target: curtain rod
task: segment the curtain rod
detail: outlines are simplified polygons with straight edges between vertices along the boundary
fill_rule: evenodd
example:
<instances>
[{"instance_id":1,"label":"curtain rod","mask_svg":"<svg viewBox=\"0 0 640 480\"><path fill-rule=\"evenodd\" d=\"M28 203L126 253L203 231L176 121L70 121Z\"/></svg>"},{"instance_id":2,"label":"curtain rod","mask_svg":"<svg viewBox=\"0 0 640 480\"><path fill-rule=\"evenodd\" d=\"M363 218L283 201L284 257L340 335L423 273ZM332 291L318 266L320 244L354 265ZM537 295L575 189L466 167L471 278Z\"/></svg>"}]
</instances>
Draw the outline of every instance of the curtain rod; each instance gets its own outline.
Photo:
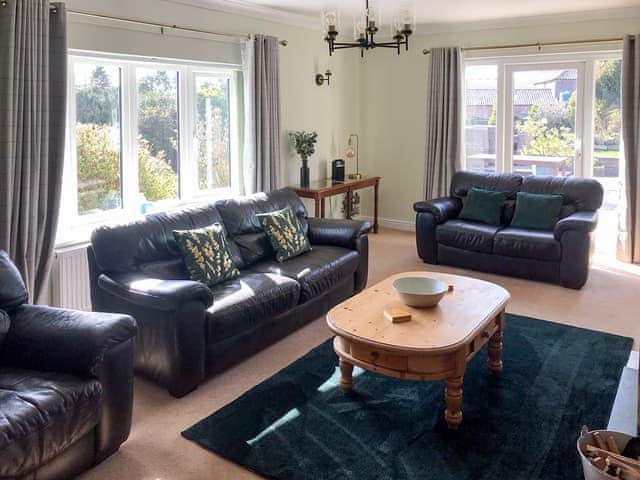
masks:
<instances>
[{"instance_id":1,"label":"curtain rod","mask_svg":"<svg viewBox=\"0 0 640 480\"><path fill-rule=\"evenodd\" d=\"M163 24L140 20L99 14L87 12L71 10L67 10L67 13L75 15L96 18L111 20L135 24L155 27L160 28L160 32L164 35L164 29L169 29L185 31L195 33L210 35L221 36L251 39L251 34L237 34L225 32L218 32L187 27L183 27L173 24ZM8 4L8 0L0 0L0 6L5 8ZM280 39L279 43L283 46L287 46L289 41ZM55 5L50 5L50 8L53 14L57 11Z\"/></svg>"},{"instance_id":2,"label":"curtain rod","mask_svg":"<svg viewBox=\"0 0 640 480\"><path fill-rule=\"evenodd\" d=\"M462 48L462 51L473 51L494 50L520 48L537 47L539 51L544 47L549 46L575 45L584 44L604 43L619 42L624 39L621 38L602 38L604 39L583 40L567 41L545 42L518 44L494 46L473 47ZM427 55L431 53L431 49L424 49L422 54Z\"/></svg>"}]
</instances>

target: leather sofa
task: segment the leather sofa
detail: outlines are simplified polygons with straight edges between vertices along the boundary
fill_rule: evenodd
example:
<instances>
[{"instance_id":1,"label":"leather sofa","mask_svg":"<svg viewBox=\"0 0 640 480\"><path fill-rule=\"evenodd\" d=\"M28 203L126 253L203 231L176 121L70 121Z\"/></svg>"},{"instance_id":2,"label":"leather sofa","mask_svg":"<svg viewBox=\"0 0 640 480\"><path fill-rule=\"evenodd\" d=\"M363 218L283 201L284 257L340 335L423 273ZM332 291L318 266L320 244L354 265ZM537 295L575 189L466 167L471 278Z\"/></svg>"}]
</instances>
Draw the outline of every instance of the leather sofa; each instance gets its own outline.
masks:
<instances>
[{"instance_id":1,"label":"leather sofa","mask_svg":"<svg viewBox=\"0 0 640 480\"><path fill-rule=\"evenodd\" d=\"M364 288L368 272L368 222L309 218L303 204L292 190L282 189L270 193L230 199L174 213L150 214L143 220L123 225L100 228L93 232L89 255L93 310L128 313L135 317L139 328L136 345L135 364L137 372L161 384L174 396L181 397L197 387L207 376L220 371L325 313L333 306ZM235 265L240 269L240 276L210 288L199 282L191 281L172 233L175 229L193 229L217 223L223 224ZM281 209L287 206L293 209L308 235L313 250L279 264L255 214Z\"/></svg>"},{"instance_id":2,"label":"leather sofa","mask_svg":"<svg viewBox=\"0 0 640 480\"><path fill-rule=\"evenodd\" d=\"M134 320L126 315L80 312L27 304L28 295L20 274L5 252L0 250L0 479L70 479L114 453L128 437L131 424L133 393L133 345L136 329Z\"/></svg>"},{"instance_id":3,"label":"leather sofa","mask_svg":"<svg viewBox=\"0 0 640 480\"><path fill-rule=\"evenodd\" d=\"M597 225L597 211L602 204L603 192L601 184L593 179L570 177L525 176L513 174L485 174L462 171L455 174L451 183L450 196L415 203L416 219L416 241L418 254L426 263L442 264L560 284L565 287L577 289L581 288L587 280L589 267L591 236ZM514 212L516 195L519 191L540 194L562 194L564 199L559 220L552 231L530 230L509 227ZM508 197L502 209L501 226L495 226L458 219L464 198L472 187L508 192Z\"/></svg>"}]
</instances>

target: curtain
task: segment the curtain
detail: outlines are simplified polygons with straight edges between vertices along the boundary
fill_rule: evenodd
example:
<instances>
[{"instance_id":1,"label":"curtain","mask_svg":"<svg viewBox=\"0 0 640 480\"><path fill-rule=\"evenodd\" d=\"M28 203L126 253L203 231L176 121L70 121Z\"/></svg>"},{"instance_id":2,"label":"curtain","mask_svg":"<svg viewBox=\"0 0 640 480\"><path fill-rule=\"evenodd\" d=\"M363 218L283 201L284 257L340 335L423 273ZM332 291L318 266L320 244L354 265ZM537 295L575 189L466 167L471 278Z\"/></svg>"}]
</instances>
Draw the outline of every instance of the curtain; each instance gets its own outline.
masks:
<instances>
[{"instance_id":1,"label":"curtain","mask_svg":"<svg viewBox=\"0 0 640 480\"><path fill-rule=\"evenodd\" d=\"M426 153L425 168L426 200L447 195L449 190L452 177L459 165L462 152L462 136L460 127L462 102L462 67L461 50L457 48L433 48L430 54L428 83Z\"/></svg>"},{"instance_id":2,"label":"curtain","mask_svg":"<svg viewBox=\"0 0 640 480\"><path fill-rule=\"evenodd\" d=\"M624 147L626 195L627 206L626 215L626 232L623 232L623 239L621 247L622 260L634 263L640 263L640 124L640 35L628 35L624 37L623 48L622 73L622 124Z\"/></svg>"},{"instance_id":3,"label":"curtain","mask_svg":"<svg viewBox=\"0 0 640 480\"><path fill-rule=\"evenodd\" d=\"M250 193L262 191L268 192L279 187L281 174L280 127L279 48L278 38L256 34L254 40L245 43L243 51L245 70L244 74L245 84L245 145L243 159L243 173L245 192Z\"/></svg>"},{"instance_id":4,"label":"curtain","mask_svg":"<svg viewBox=\"0 0 640 480\"><path fill-rule=\"evenodd\" d=\"M0 123L0 248L7 251L22 273L33 301L41 300L47 282L55 238L59 208L64 157L66 93L66 16L64 3L53 4L50 11L49 0L9 0L6 6L0 8Z\"/></svg>"}]
</instances>

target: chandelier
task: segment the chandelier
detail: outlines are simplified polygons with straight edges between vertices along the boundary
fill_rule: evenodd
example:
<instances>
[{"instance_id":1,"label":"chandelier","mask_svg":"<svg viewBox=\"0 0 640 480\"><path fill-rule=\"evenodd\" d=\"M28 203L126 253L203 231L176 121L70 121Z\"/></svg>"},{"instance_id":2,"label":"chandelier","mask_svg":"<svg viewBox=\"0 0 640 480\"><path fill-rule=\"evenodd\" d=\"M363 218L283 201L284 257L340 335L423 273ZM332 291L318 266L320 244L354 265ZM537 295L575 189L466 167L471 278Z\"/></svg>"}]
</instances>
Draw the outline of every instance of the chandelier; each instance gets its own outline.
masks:
<instances>
[{"instance_id":1,"label":"chandelier","mask_svg":"<svg viewBox=\"0 0 640 480\"><path fill-rule=\"evenodd\" d=\"M400 56L402 46L408 51L409 37L415 30L415 19L412 7L402 6L394 13L390 26L390 36L392 40L377 42L374 37L379 33L381 23L379 9L369 5L369 0L365 0L365 8L361 14L354 17L354 40L349 42L337 42L340 16L337 9L327 9L322 12L324 39L328 44L330 57L337 49L359 48L362 58L365 51L377 48L390 48L395 49Z\"/></svg>"}]
</instances>

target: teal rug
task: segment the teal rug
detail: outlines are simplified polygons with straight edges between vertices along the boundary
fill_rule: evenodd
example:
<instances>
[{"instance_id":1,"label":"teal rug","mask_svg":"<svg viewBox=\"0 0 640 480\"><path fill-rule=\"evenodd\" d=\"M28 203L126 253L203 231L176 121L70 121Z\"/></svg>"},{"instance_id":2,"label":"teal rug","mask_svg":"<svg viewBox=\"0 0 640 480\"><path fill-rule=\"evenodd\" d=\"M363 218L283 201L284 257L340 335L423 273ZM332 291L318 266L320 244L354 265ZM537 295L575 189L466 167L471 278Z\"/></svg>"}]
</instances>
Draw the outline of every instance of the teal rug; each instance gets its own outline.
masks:
<instances>
[{"instance_id":1,"label":"teal rug","mask_svg":"<svg viewBox=\"0 0 640 480\"><path fill-rule=\"evenodd\" d=\"M183 436L209 450L267 478L322 480L326 479L513 480L565 480L581 478L581 469L575 447L576 438L583 423L595 428L606 428L620 377L632 347L632 339L508 314L504 340L504 370L498 377L488 374L486 347L469 364L464 380L463 421L458 432L449 431L443 419L443 383L401 381L356 369L355 391L345 395L338 386L339 372L331 341L326 342L234 401L183 432Z\"/></svg>"}]
</instances>

